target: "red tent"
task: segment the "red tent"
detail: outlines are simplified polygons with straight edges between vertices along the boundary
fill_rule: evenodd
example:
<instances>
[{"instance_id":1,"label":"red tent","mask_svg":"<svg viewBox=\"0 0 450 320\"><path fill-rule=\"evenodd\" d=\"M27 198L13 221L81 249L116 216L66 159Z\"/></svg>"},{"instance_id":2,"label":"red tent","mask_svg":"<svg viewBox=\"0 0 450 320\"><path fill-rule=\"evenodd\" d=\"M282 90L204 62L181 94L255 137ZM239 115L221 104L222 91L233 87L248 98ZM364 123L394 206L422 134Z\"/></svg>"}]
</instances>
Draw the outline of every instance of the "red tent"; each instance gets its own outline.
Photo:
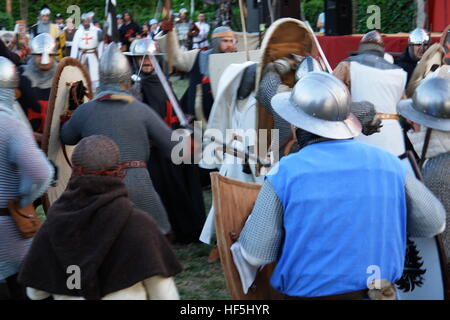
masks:
<instances>
[{"instance_id":1,"label":"red tent","mask_svg":"<svg viewBox=\"0 0 450 320\"><path fill-rule=\"evenodd\" d=\"M431 24L432 32L442 32L450 23L450 0L428 0L428 21L427 26Z\"/></svg>"}]
</instances>

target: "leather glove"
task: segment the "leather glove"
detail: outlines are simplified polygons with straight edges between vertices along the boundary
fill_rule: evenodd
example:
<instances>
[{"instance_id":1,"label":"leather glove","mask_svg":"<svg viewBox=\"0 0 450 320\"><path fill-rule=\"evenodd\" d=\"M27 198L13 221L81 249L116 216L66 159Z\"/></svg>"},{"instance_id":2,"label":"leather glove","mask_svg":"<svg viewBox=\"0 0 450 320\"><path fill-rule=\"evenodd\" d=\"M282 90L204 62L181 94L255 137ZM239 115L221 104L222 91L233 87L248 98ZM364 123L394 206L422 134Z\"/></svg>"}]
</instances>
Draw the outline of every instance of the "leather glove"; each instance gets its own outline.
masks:
<instances>
[{"instance_id":1,"label":"leather glove","mask_svg":"<svg viewBox=\"0 0 450 320\"><path fill-rule=\"evenodd\" d=\"M62 127L64 124L65 123L71 118L73 111L67 110L64 114L60 115L60 126Z\"/></svg>"},{"instance_id":2,"label":"leather glove","mask_svg":"<svg viewBox=\"0 0 450 320\"><path fill-rule=\"evenodd\" d=\"M382 125L382 120L378 117L376 113L375 106L371 103L367 101L363 101L359 102L352 102L351 112L358 118L362 125L362 133L367 136L375 133L380 132Z\"/></svg>"},{"instance_id":3,"label":"leather glove","mask_svg":"<svg viewBox=\"0 0 450 320\"><path fill-rule=\"evenodd\" d=\"M272 71L276 72L281 76L282 76L288 73L288 72L297 70L299 64L303 61L304 57L302 56L297 55L293 54L290 54L289 56L278 59L266 65L265 70L264 68L264 73Z\"/></svg>"},{"instance_id":4,"label":"leather glove","mask_svg":"<svg viewBox=\"0 0 450 320\"><path fill-rule=\"evenodd\" d=\"M165 33L169 33L168 32L173 30L174 26L173 22L169 20L164 20L166 21L162 22L161 26L161 30L165 32Z\"/></svg>"}]
</instances>

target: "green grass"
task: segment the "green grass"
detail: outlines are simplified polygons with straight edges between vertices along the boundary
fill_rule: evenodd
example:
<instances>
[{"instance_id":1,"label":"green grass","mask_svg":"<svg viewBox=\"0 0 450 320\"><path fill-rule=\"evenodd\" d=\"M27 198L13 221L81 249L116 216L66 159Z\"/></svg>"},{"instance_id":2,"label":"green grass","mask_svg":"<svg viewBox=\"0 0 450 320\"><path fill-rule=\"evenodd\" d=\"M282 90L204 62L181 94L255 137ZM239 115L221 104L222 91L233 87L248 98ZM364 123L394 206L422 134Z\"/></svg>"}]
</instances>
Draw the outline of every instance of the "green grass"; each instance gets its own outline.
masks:
<instances>
[{"instance_id":1,"label":"green grass","mask_svg":"<svg viewBox=\"0 0 450 320\"><path fill-rule=\"evenodd\" d=\"M222 267L220 262L210 263L207 260L212 246L201 243L196 243L187 245L173 245L176 255L183 267L183 271L174 278L180 294L180 298L186 300L205 300L230 299L227 291ZM205 204L206 213L208 213L211 206L211 191L204 191L203 195Z\"/></svg>"},{"instance_id":2,"label":"green grass","mask_svg":"<svg viewBox=\"0 0 450 320\"><path fill-rule=\"evenodd\" d=\"M194 244L184 245L178 244L174 245L174 250L176 255L183 267L183 271L179 274L175 276L175 281L180 294L180 298L186 300L207 300L230 299L227 291L222 266L220 262L210 263L207 260L210 252L213 247L203 243L192 243ZM171 81L176 95L180 99L184 93L188 86L188 80L177 80ZM203 192L206 214L208 213L211 207L212 200L211 191L209 190Z\"/></svg>"}]
</instances>

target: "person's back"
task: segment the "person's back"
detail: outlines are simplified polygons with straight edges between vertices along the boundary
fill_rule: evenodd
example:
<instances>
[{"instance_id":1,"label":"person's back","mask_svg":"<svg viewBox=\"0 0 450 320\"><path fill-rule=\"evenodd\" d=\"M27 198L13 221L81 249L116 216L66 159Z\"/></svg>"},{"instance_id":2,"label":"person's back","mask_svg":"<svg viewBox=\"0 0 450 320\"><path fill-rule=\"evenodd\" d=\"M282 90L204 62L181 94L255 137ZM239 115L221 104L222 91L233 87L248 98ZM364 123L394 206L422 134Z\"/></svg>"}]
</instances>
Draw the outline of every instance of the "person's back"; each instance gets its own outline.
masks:
<instances>
[{"instance_id":1,"label":"person's back","mask_svg":"<svg viewBox=\"0 0 450 320\"><path fill-rule=\"evenodd\" d=\"M281 255L271 281L276 289L291 296L324 296L367 288L368 268L373 265L379 268L381 278L394 282L402 275L406 241L405 169L396 157L383 150L352 140L337 140L318 143L306 147L299 152L283 158L280 162L278 173L268 177L281 201L284 209L284 221L285 239Z\"/></svg>"},{"instance_id":2,"label":"person's back","mask_svg":"<svg viewBox=\"0 0 450 320\"><path fill-rule=\"evenodd\" d=\"M113 140L119 147L121 155L121 164L126 173L124 180L128 187L129 197L136 206L154 217L163 233L167 234L171 228L164 208L152 184L147 168L147 164L150 154L150 140L162 150L166 155L170 156L172 148L176 143L171 141L171 131L157 113L147 106L133 98L128 91L131 78L131 69L127 59L120 51L115 43L109 45L101 59L100 68L100 85L97 94L93 100L78 107L70 118L63 126L61 130L61 140L68 145L76 145L82 138L93 135L104 135Z\"/></svg>"},{"instance_id":3,"label":"person's back","mask_svg":"<svg viewBox=\"0 0 450 320\"><path fill-rule=\"evenodd\" d=\"M115 100L95 101L95 100L84 104L79 107L73 117L74 125L81 126L79 129L83 137L98 134L107 136L117 143L120 149L122 162L135 160L148 161L150 149L146 146L149 146L149 137L147 127L151 119L151 116L147 106L136 100L130 103L126 103L122 100Z\"/></svg>"},{"instance_id":4,"label":"person's back","mask_svg":"<svg viewBox=\"0 0 450 320\"><path fill-rule=\"evenodd\" d=\"M73 151L71 159L73 172L65 192L52 205L47 213L47 218L35 238L32 246L22 266L19 281L27 287L27 294L32 299L41 299L53 295L55 299L129 299L135 300L158 299L179 299L173 276L181 271L181 266L177 260L168 242L158 229L154 220L142 211L135 208L128 197L128 189L122 180L124 176L120 162L119 147L110 139L101 135L93 135L81 140ZM67 274L75 264L79 269L79 285L74 287L67 286Z\"/></svg>"}]
</instances>

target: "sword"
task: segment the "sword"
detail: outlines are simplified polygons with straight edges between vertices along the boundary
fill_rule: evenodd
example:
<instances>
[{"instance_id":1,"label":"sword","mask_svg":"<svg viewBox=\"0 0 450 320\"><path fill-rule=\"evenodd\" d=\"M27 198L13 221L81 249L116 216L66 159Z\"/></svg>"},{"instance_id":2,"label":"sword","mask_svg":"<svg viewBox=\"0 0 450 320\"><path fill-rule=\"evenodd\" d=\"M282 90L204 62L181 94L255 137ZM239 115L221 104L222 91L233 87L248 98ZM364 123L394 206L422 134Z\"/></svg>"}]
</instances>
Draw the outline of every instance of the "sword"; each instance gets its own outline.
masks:
<instances>
[{"instance_id":1,"label":"sword","mask_svg":"<svg viewBox=\"0 0 450 320\"><path fill-rule=\"evenodd\" d=\"M333 71L322 49L315 34L308 21L304 21L306 25L313 37L313 39L317 48L318 48L319 54L320 55L323 62L324 62L328 72L329 73L331 74Z\"/></svg>"},{"instance_id":2,"label":"sword","mask_svg":"<svg viewBox=\"0 0 450 320\"><path fill-rule=\"evenodd\" d=\"M179 120L181 126L186 128L188 126L188 122L186 118L184 113L180 107L177 99L174 94L173 90L169 84L167 79L154 55L149 54L148 56L152 62L155 71L164 89L165 93L166 93ZM143 58L141 64L141 69L144 61ZM138 74L140 74L140 69Z\"/></svg>"},{"instance_id":3,"label":"sword","mask_svg":"<svg viewBox=\"0 0 450 320\"><path fill-rule=\"evenodd\" d=\"M228 144L224 142L219 140L216 136L211 136L205 135L204 138L209 140L218 145L218 147L222 147L223 152L238 158L244 159L246 162L250 159L253 163L257 163L264 167L271 167L271 165L270 161L268 161L248 152L249 151L241 150L231 145L232 141L231 140Z\"/></svg>"}]
</instances>

